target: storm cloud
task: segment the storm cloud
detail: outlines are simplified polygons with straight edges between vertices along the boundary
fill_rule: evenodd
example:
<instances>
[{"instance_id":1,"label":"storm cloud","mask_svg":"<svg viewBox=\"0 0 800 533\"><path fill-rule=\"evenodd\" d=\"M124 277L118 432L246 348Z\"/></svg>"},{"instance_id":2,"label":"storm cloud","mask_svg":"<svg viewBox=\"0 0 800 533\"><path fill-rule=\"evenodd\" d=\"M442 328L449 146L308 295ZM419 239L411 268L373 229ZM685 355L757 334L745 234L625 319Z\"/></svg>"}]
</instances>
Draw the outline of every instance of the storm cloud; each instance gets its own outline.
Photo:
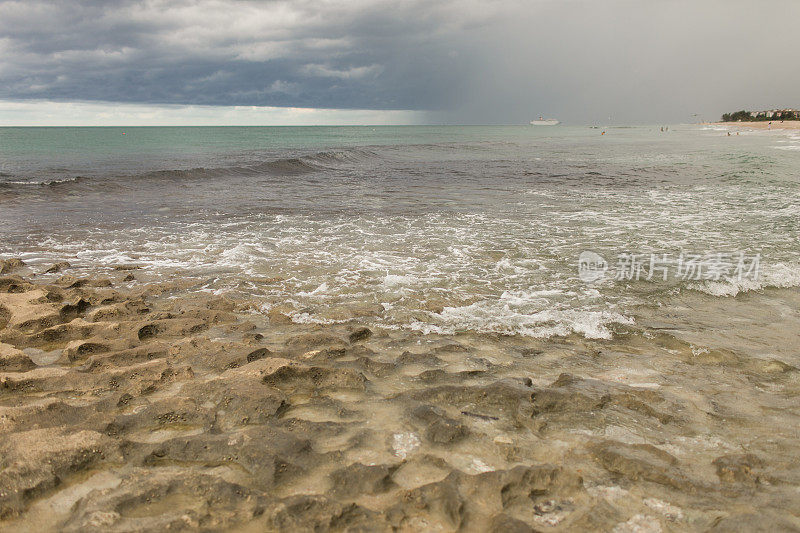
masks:
<instances>
[{"instance_id":1,"label":"storm cloud","mask_svg":"<svg viewBox=\"0 0 800 533\"><path fill-rule=\"evenodd\" d=\"M796 106L800 76L791 32L761 20L767 5L785 21L800 19L800 6L791 1L641 1L501 0L480 2L464 0L242 1L231 0L98 2L69 0L60 2L0 1L0 101L32 100L228 106L254 106L427 111L438 120L453 122L525 122L540 113L579 123L598 121L689 121L693 114L715 119L721 112L746 107Z\"/></svg>"}]
</instances>

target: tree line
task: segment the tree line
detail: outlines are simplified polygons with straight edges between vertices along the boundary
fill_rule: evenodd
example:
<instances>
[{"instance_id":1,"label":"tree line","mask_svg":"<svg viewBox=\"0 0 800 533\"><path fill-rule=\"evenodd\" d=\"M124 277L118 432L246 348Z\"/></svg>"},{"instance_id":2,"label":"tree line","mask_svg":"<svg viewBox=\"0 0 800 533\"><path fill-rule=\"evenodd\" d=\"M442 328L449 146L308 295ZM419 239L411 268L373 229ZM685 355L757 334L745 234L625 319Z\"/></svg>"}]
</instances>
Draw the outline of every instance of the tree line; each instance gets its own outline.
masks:
<instances>
[{"instance_id":1,"label":"tree line","mask_svg":"<svg viewBox=\"0 0 800 533\"><path fill-rule=\"evenodd\" d=\"M750 111L743 110L730 113L726 113L722 115L722 122L741 121L762 121L785 120L800 120L800 111L796 110L779 111L771 112L763 111L757 112L753 115Z\"/></svg>"}]
</instances>

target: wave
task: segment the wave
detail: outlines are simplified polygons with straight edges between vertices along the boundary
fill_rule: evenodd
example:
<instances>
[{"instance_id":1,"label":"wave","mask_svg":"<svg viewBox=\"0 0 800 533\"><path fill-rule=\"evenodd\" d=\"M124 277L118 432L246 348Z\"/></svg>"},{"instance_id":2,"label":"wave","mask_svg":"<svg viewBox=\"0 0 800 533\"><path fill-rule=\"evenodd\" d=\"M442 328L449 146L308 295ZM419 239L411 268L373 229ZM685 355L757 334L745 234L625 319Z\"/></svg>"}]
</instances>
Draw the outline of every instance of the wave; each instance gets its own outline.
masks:
<instances>
[{"instance_id":1,"label":"wave","mask_svg":"<svg viewBox=\"0 0 800 533\"><path fill-rule=\"evenodd\" d=\"M30 187L51 187L74 183L78 183L88 179L82 176L74 176L76 177L59 178L55 179L36 181L38 180L9 180L0 182L0 187L10 188L15 186ZM15 177L9 175L3 174L2 177Z\"/></svg>"},{"instance_id":2,"label":"wave","mask_svg":"<svg viewBox=\"0 0 800 533\"><path fill-rule=\"evenodd\" d=\"M355 163L370 159L378 158L377 152L365 149L353 149L323 151L312 155L301 158L314 164L327 165L333 165L341 163Z\"/></svg>"},{"instance_id":3,"label":"wave","mask_svg":"<svg viewBox=\"0 0 800 533\"><path fill-rule=\"evenodd\" d=\"M96 181L113 179L130 180L142 179L147 180L180 180L209 179L234 176L290 176L322 171L341 165L352 164L376 157L375 152L361 149L323 151L302 156L281 158L245 165L207 168L203 167L184 169L174 169L154 170L132 175L102 177L92 178ZM45 187L79 183L91 178L76 176L45 180L0 173L0 188L9 189L20 187Z\"/></svg>"},{"instance_id":4,"label":"wave","mask_svg":"<svg viewBox=\"0 0 800 533\"><path fill-rule=\"evenodd\" d=\"M271 161L250 166L243 166L208 168L201 167L185 169L156 170L133 176L129 176L128 179L139 179L165 181L204 179L233 176L282 175L293 175L311 172L319 169L304 162L299 158L288 158Z\"/></svg>"},{"instance_id":5,"label":"wave","mask_svg":"<svg viewBox=\"0 0 800 533\"><path fill-rule=\"evenodd\" d=\"M718 297L734 297L741 293L771 288L790 288L800 286L800 264L793 264L778 263L762 267L757 279L744 278L739 280L733 278L716 281L707 281L690 283L687 288Z\"/></svg>"},{"instance_id":6,"label":"wave","mask_svg":"<svg viewBox=\"0 0 800 533\"><path fill-rule=\"evenodd\" d=\"M144 173L139 177L154 179L204 179L225 176L245 176L270 175L281 176L302 174L325 170L334 165L345 163L353 163L375 155L374 152L363 150L339 150L335 151L324 151L298 157L282 158L241 166L206 168L201 167L189 169L167 170L160 170Z\"/></svg>"},{"instance_id":7,"label":"wave","mask_svg":"<svg viewBox=\"0 0 800 533\"><path fill-rule=\"evenodd\" d=\"M511 305L501 297L501 301L486 300L459 307L444 307L440 313L430 313L430 320L416 320L405 327L424 333L453 334L464 331L510 335L518 335L537 338L565 337L575 333L590 339L612 339L612 328L616 325L634 325L633 318L608 310L596 310L576 308L548 308L533 312Z\"/></svg>"}]
</instances>

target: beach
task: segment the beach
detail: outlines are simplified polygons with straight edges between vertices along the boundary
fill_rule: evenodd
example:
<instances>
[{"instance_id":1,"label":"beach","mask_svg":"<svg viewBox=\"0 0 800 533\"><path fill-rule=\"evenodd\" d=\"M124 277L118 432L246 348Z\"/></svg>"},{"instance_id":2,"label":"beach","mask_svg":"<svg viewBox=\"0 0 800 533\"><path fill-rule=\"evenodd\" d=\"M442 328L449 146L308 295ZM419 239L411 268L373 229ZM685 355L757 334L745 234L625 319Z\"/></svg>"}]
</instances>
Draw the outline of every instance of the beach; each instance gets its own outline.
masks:
<instances>
[{"instance_id":1,"label":"beach","mask_svg":"<svg viewBox=\"0 0 800 533\"><path fill-rule=\"evenodd\" d=\"M0 129L5 164L0 189L0 529L18 531L607 531L622 532L796 530L800 525L799 407L800 255L794 239L798 230L797 139L757 133L731 139L711 126L673 126L667 134L654 127L594 129L561 127L545 132L524 127L127 129L124 140L117 129Z\"/></svg>"},{"instance_id":2,"label":"beach","mask_svg":"<svg viewBox=\"0 0 800 533\"><path fill-rule=\"evenodd\" d=\"M800 130L800 121L795 121L789 120L785 121L777 120L772 121L735 122L718 122L712 124L730 127L738 129L755 130Z\"/></svg>"}]
</instances>

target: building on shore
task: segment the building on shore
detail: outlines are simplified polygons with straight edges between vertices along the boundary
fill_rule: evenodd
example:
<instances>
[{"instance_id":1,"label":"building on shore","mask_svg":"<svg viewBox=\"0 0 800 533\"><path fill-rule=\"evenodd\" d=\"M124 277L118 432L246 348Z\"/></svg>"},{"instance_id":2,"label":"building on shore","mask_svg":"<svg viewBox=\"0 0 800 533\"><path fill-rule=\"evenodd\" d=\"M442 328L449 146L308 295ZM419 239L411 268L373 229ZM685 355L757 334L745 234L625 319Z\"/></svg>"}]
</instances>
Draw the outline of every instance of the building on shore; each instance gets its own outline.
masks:
<instances>
[{"instance_id":1,"label":"building on shore","mask_svg":"<svg viewBox=\"0 0 800 533\"><path fill-rule=\"evenodd\" d=\"M744 121L751 120L755 121L774 120L800 120L800 110L791 108L779 109L774 109L759 111L740 111L732 113L725 113L722 117L722 121Z\"/></svg>"}]
</instances>

